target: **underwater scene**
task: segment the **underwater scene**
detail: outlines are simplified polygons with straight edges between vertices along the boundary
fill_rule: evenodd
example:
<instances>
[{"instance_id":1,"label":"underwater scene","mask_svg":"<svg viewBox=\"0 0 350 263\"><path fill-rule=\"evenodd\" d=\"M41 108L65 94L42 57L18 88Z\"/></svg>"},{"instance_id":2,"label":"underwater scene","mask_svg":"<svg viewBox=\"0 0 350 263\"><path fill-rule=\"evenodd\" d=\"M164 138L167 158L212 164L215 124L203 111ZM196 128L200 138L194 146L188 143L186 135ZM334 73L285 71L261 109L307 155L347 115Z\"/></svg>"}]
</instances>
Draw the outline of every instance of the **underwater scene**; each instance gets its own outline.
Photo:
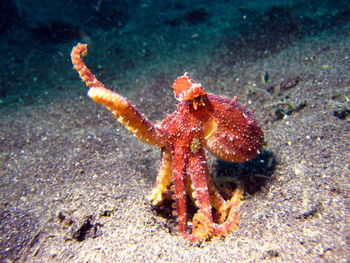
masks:
<instances>
[{"instance_id":1,"label":"underwater scene","mask_svg":"<svg viewBox=\"0 0 350 263\"><path fill-rule=\"evenodd\" d=\"M215 0L169 1L151 0L34 0L0 0L0 229L0 262L350 262L350 1L310 0Z\"/></svg>"}]
</instances>

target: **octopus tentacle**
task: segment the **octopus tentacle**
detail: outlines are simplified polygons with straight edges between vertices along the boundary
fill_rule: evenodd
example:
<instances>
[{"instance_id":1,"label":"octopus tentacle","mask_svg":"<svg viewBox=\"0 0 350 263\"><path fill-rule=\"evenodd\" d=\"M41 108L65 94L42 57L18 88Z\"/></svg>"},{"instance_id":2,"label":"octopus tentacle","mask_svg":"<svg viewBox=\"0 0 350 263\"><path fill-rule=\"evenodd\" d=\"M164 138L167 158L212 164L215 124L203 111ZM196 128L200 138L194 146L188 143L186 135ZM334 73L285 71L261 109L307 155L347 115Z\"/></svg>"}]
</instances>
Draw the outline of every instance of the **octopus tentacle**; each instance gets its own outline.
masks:
<instances>
[{"instance_id":1,"label":"octopus tentacle","mask_svg":"<svg viewBox=\"0 0 350 263\"><path fill-rule=\"evenodd\" d=\"M216 212L214 218L214 220L218 223L222 223L227 217L226 209L223 209L224 206L226 202L217 189L213 182L211 177L209 175L208 180L208 188L210 197L210 201L213 208L215 208Z\"/></svg>"},{"instance_id":2,"label":"octopus tentacle","mask_svg":"<svg viewBox=\"0 0 350 263\"><path fill-rule=\"evenodd\" d=\"M197 207L198 207L198 211L194 216L192 222L192 233L186 238L192 242L200 242L214 236L226 236L228 232L236 228L238 223L239 215L238 208L243 195L243 189L240 187L237 188L230 200L225 201L210 178L204 151L201 145L196 148L192 148L189 154L186 172L190 177L192 186L191 193ZM214 221L212 213L212 208L215 208L217 221Z\"/></svg>"},{"instance_id":3,"label":"octopus tentacle","mask_svg":"<svg viewBox=\"0 0 350 263\"><path fill-rule=\"evenodd\" d=\"M87 45L78 43L73 49L71 53L71 59L74 67L78 72L81 78L90 89L88 95L95 101L102 104L110 110L126 128L142 141L152 145L164 146L159 133L152 123L149 122L145 117L141 115L131 103L117 93L106 88L91 72L81 58L87 54Z\"/></svg>"},{"instance_id":4,"label":"octopus tentacle","mask_svg":"<svg viewBox=\"0 0 350 263\"><path fill-rule=\"evenodd\" d=\"M156 185L153 189L151 193L148 197L152 205L157 206L155 205L160 205L164 199L164 193L169 190L169 187L171 183L172 177L172 159L170 150L163 147L162 150L162 155L160 168L156 180Z\"/></svg>"},{"instance_id":5,"label":"octopus tentacle","mask_svg":"<svg viewBox=\"0 0 350 263\"><path fill-rule=\"evenodd\" d=\"M191 235L187 238L192 242L202 241L206 239L211 236L213 222L212 209L208 186L208 179L209 173L206 160L204 151L201 144L195 148L191 147L191 152L189 153L188 162L186 173L190 176L192 185L192 195L198 208L198 212L194 216L192 222L193 223Z\"/></svg>"},{"instance_id":6,"label":"octopus tentacle","mask_svg":"<svg viewBox=\"0 0 350 263\"><path fill-rule=\"evenodd\" d=\"M187 225L187 199L186 184L187 176L185 172L186 159L183 154L183 150L174 148L173 153L173 169L172 173L174 182L175 195L174 195L176 206L176 212L178 220L178 226L180 234L187 239L189 236Z\"/></svg>"},{"instance_id":7,"label":"octopus tentacle","mask_svg":"<svg viewBox=\"0 0 350 263\"><path fill-rule=\"evenodd\" d=\"M223 210L227 216L226 220L221 224L215 224L213 234L215 236L220 236L218 237L226 236L231 230L236 229L239 222L239 218L240 212L239 214L238 208L241 202L242 202L243 194L243 189L239 186L238 186L230 200L226 201L225 205L221 208L222 212Z\"/></svg>"}]
</instances>

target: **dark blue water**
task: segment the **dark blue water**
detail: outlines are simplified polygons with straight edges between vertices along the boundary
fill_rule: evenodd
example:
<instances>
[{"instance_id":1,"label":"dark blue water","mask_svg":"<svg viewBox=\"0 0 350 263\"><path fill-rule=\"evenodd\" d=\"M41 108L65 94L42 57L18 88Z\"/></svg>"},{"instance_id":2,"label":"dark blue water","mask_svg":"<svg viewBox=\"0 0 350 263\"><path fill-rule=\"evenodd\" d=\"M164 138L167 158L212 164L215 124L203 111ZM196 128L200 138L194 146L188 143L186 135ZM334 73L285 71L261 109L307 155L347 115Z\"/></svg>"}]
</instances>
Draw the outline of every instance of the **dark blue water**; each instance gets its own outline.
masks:
<instances>
[{"instance_id":1,"label":"dark blue water","mask_svg":"<svg viewBox=\"0 0 350 263\"><path fill-rule=\"evenodd\" d=\"M67 0L54 1L48 0L0 0L0 42L1 64L0 107L17 106L43 102L57 96L64 95L78 79L76 73L72 71L69 56L70 49L78 42L89 42L91 56L89 64L100 79L112 84L116 82L124 92L132 91L136 84L126 88L128 83L157 74L166 74L171 80L185 71L197 70L199 74L210 74L209 61L217 60L225 66L229 67L233 64L268 56L285 48L303 37L316 35L325 30L343 30L346 34L350 21L350 8L349 1L228 1L221 0L205 1L170 1L134 0L129 1L87 0L83 1Z\"/></svg>"}]
</instances>

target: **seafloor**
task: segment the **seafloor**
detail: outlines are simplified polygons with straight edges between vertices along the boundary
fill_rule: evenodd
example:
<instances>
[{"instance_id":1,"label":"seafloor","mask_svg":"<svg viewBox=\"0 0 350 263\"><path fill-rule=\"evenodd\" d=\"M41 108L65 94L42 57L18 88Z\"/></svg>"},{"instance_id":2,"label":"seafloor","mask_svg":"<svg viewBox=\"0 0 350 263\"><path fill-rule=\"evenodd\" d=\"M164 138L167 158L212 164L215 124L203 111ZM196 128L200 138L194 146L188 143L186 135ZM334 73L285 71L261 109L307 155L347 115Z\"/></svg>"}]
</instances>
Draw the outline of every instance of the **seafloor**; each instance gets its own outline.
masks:
<instances>
[{"instance_id":1,"label":"seafloor","mask_svg":"<svg viewBox=\"0 0 350 263\"><path fill-rule=\"evenodd\" d=\"M24 1L1 0L0 39L1 68L0 107L0 262L350 262L350 121L350 9L348 1L108 1ZM146 198L153 187L160 159L159 149L141 143L116 121L110 113L90 100L86 95L87 89L72 69L69 56L70 50L78 42L89 42L90 53L85 61L106 86L126 96L151 121L161 120L175 109L176 101L169 87L174 79L186 72L210 92L230 97L238 96L240 102L256 110L256 114L265 132L264 150L256 159L245 164L228 164L209 156L210 172L219 180L240 180L246 189L239 228L223 239L216 239L197 245L190 244L177 234L175 221L164 207L162 211L152 209Z\"/></svg>"}]
</instances>

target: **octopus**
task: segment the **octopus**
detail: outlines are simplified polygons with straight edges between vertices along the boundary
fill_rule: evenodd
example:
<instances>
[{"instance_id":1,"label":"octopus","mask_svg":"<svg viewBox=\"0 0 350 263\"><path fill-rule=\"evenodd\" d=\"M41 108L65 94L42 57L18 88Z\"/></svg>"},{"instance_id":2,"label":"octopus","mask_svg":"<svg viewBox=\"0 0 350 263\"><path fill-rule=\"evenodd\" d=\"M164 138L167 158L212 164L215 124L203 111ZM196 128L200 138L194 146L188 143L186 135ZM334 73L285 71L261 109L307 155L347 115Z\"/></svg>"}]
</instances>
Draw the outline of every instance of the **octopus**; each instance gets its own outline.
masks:
<instances>
[{"instance_id":1,"label":"octopus","mask_svg":"<svg viewBox=\"0 0 350 263\"><path fill-rule=\"evenodd\" d=\"M243 162L251 159L259 153L264 139L263 133L252 111L238 103L237 97L229 98L212 94L205 91L201 85L190 78L187 73L175 80L172 88L178 103L177 108L174 113L167 115L163 121L153 122L148 121L128 100L117 93L106 88L91 72L81 58L87 54L87 44L78 43L72 50L71 57L74 68L89 88L88 94L94 101L103 105L115 115L120 123L141 141L161 148L161 162L154 189L148 197L151 204L156 207L162 205L167 199L174 199L173 205L174 209L173 213L177 218L178 229L180 234L190 242L201 242L209 240L215 237L224 237L232 230L237 228L239 220L239 206L242 201L244 191L241 187L237 187L229 198L224 198L209 173L206 155L206 150L222 160L233 162ZM195 211L190 215L190 204Z\"/></svg>"}]
</instances>

